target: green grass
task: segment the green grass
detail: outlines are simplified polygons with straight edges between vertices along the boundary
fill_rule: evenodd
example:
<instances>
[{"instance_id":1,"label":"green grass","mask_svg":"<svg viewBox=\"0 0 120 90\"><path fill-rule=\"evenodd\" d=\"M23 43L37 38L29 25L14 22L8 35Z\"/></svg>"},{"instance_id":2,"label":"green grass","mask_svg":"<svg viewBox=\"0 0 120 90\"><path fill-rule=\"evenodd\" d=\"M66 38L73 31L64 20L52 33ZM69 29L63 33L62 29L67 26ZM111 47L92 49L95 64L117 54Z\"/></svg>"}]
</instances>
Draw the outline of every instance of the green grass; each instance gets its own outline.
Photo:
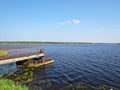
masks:
<instances>
[{"instance_id":1,"label":"green grass","mask_svg":"<svg viewBox=\"0 0 120 90\"><path fill-rule=\"evenodd\" d=\"M28 90L28 87L24 86L19 85L21 84L16 84L16 83L10 80L6 79L0 79L0 90Z\"/></svg>"},{"instance_id":2,"label":"green grass","mask_svg":"<svg viewBox=\"0 0 120 90\"><path fill-rule=\"evenodd\" d=\"M0 57L6 56L8 53L8 52L1 50L0 51Z\"/></svg>"},{"instance_id":3,"label":"green grass","mask_svg":"<svg viewBox=\"0 0 120 90\"><path fill-rule=\"evenodd\" d=\"M27 66L28 68L32 68L33 66L32 62L31 64L30 62Z\"/></svg>"}]
</instances>

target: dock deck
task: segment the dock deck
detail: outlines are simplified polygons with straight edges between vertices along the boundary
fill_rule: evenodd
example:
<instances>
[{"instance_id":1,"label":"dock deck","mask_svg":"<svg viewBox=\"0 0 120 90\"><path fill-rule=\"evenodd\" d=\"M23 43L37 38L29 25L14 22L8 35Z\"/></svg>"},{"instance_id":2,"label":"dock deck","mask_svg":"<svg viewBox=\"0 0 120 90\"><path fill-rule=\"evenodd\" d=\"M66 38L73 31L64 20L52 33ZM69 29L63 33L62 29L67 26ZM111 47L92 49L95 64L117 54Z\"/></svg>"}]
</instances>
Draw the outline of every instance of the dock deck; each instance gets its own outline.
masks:
<instances>
[{"instance_id":1,"label":"dock deck","mask_svg":"<svg viewBox=\"0 0 120 90\"><path fill-rule=\"evenodd\" d=\"M27 55L15 56L8 58L10 57L6 57L2 59L1 57L0 59L0 65L12 63L14 62L26 60L38 57L44 56L44 53L40 53L38 54L31 54ZM5 58L6 58L6 59L5 60Z\"/></svg>"},{"instance_id":2,"label":"dock deck","mask_svg":"<svg viewBox=\"0 0 120 90\"><path fill-rule=\"evenodd\" d=\"M22 65L27 65L32 64L33 67L36 67L52 63L55 61L51 58L53 57L44 57L44 52L43 48L39 46L40 47L36 46L31 46L27 47L13 47L5 48L7 47L3 48L0 47L0 50L4 50L9 52L10 50L10 52L7 56L1 57L0 58L0 65L8 64L16 62L17 65L21 64Z\"/></svg>"},{"instance_id":3,"label":"dock deck","mask_svg":"<svg viewBox=\"0 0 120 90\"><path fill-rule=\"evenodd\" d=\"M27 60L39 57L44 57L44 52L43 48L39 47L34 46L36 47L31 46L33 47L19 47L5 48L0 48L2 50L7 50L5 51L10 50L8 51L12 50L11 51L17 50L17 53L16 51L14 52L10 52L10 54L13 53L15 53L13 55L9 56L9 54L7 56L1 57L0 58L0 65L2 65L16 62L21 61ZM22 54L21 51L22 50L25 50L24 52L22 51Z\"/></svg>"}]
</instances>

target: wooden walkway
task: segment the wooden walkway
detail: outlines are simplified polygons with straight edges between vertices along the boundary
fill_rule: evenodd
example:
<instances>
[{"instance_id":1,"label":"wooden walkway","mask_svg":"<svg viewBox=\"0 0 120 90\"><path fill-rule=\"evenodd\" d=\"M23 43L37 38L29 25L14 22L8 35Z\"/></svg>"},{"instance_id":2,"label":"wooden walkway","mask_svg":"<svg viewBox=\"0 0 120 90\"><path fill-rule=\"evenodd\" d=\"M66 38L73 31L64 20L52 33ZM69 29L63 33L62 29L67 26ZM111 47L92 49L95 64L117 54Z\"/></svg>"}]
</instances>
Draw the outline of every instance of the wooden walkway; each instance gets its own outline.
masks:
<instances>
[{"instance_id":1,"label":"wooden walkway","mask_svg":"<svg viewBox=\"0 0 120 90\"><path fill-rule=\"evenodd\" d=\"M0 57L0 65L3 65L3 64L9 64L9 63L13 63L18 61L28 60L33 58L41 57L41 56L44 56L44 50L42 48L41 49L37 49L37 51L32 53L24 53L24 54L18 54L18 55L14 55L14 56L5 56L5 57ZM31 49L31 48L36 48L36 47L15 47L15 48L0 48L1 50L8 50L8 49L18 49L18 53L20 49L24 49L24 48ZM38 48L38 47L37 47ZM38 51L39 50L39 51Z\"/></svg>"},{"instance_id":2,"label":"wooden walkway","mask_svg":"<svg viewBox=\"0 0 120 90\"><path fill-rule=\"evenodd\" d=\"M0 65L7 64L19 61L21 61L25 60L39 57L44 56L44 53L41 53L37 54L28 54L30 55L26 54L28 55L15 56L11 57L12 58L6 57L6 59L4 58L2 58L4 59L0 58Z\"/></svg>"}]
</instances>

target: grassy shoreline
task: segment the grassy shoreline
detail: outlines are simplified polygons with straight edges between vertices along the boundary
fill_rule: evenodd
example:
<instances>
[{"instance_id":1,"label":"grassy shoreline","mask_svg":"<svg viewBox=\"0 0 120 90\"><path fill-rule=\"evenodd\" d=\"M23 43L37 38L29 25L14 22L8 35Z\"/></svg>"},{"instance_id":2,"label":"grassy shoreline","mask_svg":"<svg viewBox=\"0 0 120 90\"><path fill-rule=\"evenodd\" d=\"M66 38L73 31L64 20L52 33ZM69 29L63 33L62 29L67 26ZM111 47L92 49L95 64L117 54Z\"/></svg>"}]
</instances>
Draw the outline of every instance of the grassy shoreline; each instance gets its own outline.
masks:
<instances>
[{"instance_id":1,"label":"grassy shoreline","mask_svg":"<svg viewBox=\"0 0 120 90\"><path fill-rule=\"evenodd\" d=\"M5 79L0 79L0 90L28 90L28 87L24 86L22 86L19 84L17 84L11 80Z\"/></svg>"},{"instance_id":2,"label":"grassy shoreline","mask_svg":"<svg viewBox=\"0 0 120 90\"><path fill-rule=\"evenodd\" d=\"M0 51L0 57L6 56L8 53L8 52L1 50Z\"/></svg>"}]
</instances>

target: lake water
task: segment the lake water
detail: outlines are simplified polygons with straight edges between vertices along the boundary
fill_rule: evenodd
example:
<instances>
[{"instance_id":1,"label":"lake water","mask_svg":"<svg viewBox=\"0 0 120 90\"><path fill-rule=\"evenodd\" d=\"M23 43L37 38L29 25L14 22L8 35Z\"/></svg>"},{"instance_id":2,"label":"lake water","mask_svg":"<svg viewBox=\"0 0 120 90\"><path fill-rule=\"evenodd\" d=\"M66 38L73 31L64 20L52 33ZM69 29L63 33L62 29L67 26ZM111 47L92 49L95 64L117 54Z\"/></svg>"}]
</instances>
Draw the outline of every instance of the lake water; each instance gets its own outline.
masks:
<instances>
[{"instance_id":1,"label":"lake water","mask_svg":"<svg viewBox=\"0 0 120 90\"><path fill-rule=\"evenodd\" d=\"M70 82L74 84L81 83L87 85L91 87L98 88L96 87L102 86L115 89L115 90L119 90L120 88L120 45L114 44L57 44L48 44L50 45L45 44L47 45L42 45L44 48L46 57L47 56L52 56L55 62L54 63L49 65L44 68L36 68L33 73L36 75L34 75L36 79L35 80L31 85L36 85L37 81L49 79L50 80L54 83L59 84L65 81ZM5 67L5 65L0 67L0 70ZM12 67L14 64L12 65L10 66L10 65L7 67ZM1 47L3 46L2 44ZM27 46L29 45L24 45ZM37 45L38 47L38 44ZM39 84L38 85L39 87Z\"/></svg>"}]
</instances>

